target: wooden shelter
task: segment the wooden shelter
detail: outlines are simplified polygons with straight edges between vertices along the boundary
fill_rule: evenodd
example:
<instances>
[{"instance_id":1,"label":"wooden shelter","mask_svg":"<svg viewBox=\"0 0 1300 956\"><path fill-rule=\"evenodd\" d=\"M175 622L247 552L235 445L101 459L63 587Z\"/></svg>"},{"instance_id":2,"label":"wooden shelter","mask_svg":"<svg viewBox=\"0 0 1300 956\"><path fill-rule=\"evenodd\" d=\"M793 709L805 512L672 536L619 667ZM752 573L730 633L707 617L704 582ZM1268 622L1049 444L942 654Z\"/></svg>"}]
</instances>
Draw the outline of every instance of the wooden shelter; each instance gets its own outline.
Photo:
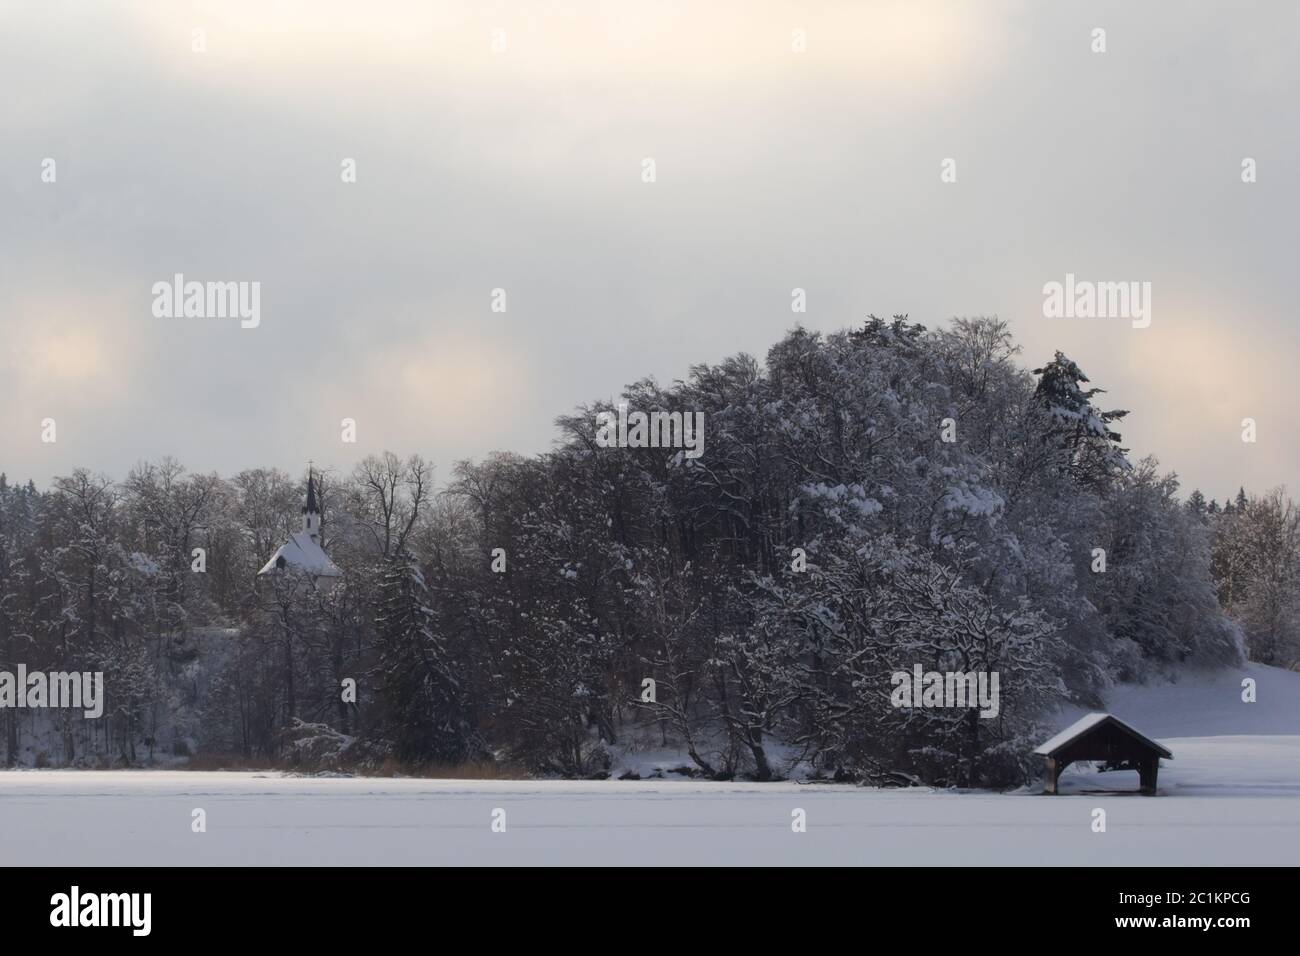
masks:
<instances>
[{"instance_id":1,"label":"wooden shelter","mask_svg":"<svg viewBox=\"0 0 1300 956\"><path fill-rule=\"evenodd\" d=\"M1057 794L1060 774L1071 763L1078 760L1102 761L1104 770L1136 769L1139 775L1141 793L1155 795L1157 788L1157 778L1160 758L1172 759L1172 753L1119 719L1107 713L1091 713L1066 728L1035 749L1034 753L1045 758L1044 793Z\"/></svg>"}]
</instances>

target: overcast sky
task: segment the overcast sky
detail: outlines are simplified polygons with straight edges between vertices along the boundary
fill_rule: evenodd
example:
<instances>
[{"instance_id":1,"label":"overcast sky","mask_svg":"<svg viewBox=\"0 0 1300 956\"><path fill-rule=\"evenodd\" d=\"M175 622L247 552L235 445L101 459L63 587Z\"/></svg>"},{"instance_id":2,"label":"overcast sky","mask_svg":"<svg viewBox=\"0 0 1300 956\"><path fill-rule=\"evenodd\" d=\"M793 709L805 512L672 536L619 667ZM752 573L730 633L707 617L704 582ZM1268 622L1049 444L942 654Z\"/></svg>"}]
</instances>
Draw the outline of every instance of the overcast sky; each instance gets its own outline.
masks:
<instances>
[{"instance_id":1,"label":"overcast sky","mask_svg":"<svg viewBox=\"0 0 1300 956\"><path fill-rule=\"evenodd\" d=\"M273 465L297 473L309 458L344 470L369 451L423 452L446 479L453 461L499 449L533 453L551 447L554 417L648 374L667 382L740 350L761 356L795 321L827 331L901 311L932 327L957 316L996 315L1010 322L1031 367L1062 348L1130 415L1123 438L1212 496L1300 481L1297 290L1299 3L1276 3L554 2L437 3L334 0L104 3L0 0L0 471L41 484L80 465L121 478L135 461L171 453L195 471ZM1083 280L1151 282L1151 327L1116 318L1045 319L1042 286L1071 272ZM190 280L261 282L261 321L154 317L152 285L178 273ZM357 420L357 444L340 442L342 418ZM790 312L794 287L807 289L807 314ZM1257 443L1240 441L1242 418L1257 419ZM493 288L506 289L507 312L491 311ZM57 442L41 442L44 418L57 421ZM1255 159L1258 182L1242 183L1244 158ZM945 158L956 160L956 183L940 181ZM655 160L656 182L642 182L643 159ZM356 183L340 176L346 158L356 160ZM793 51L794 30L806 30L806 53ZM1093 52L1095 27L1105 29L1105 53Z\"/></svg>"}]
</instances>

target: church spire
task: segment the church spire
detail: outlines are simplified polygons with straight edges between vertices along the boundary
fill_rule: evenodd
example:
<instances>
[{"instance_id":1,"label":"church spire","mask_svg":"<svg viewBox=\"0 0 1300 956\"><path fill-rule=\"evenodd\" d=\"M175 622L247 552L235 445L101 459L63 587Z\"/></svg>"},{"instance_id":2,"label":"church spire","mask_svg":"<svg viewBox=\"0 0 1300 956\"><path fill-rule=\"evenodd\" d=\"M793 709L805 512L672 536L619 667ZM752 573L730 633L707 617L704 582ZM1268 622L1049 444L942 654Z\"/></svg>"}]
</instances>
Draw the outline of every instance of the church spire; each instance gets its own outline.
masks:
<instances>
[{"instance_id":1,"label":"church spire","mask_svg":"<svg viewBox=\"0 0 1300 956\"><path fill-rule=\"evenodd\" d=\"M314 480L311 467L309 464L309 475L306 505L304 509L304 513L319 513L319 509L317 503Z\"/></svg>"},{"instance_id":2,"label":"church spire","mask_svg":"<svg viewBox=\"0 0 1300 956\"><path fill-rule=\"evenodd\" d=\"M302 510L303 516L303 531L309 534L314 541L318 541L320 532L320 516L313 471L309 463L309 474L306 503Z\"/></svg>"}]
</instances>

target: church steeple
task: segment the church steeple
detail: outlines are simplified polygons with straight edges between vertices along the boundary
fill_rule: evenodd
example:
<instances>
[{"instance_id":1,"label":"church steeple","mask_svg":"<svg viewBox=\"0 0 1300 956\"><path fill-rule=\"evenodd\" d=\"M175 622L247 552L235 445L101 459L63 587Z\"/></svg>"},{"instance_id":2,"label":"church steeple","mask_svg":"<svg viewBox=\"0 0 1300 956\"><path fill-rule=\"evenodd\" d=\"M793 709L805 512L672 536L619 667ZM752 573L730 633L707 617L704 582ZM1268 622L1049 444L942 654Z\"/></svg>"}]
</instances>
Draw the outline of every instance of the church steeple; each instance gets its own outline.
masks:
<instances>
[{"instance_id":1,"label":"church steeple","mask_svg":"<svg viewBox=\"0 0 1300 956\"><path fill-rule=\"evenodd\" d=\"M320 516L313 473L309 464L309 476L306 503L302 510L303 516L303 531L311 535L313 541L318 541L320 532Z\"/></svg>"}]
</instances>

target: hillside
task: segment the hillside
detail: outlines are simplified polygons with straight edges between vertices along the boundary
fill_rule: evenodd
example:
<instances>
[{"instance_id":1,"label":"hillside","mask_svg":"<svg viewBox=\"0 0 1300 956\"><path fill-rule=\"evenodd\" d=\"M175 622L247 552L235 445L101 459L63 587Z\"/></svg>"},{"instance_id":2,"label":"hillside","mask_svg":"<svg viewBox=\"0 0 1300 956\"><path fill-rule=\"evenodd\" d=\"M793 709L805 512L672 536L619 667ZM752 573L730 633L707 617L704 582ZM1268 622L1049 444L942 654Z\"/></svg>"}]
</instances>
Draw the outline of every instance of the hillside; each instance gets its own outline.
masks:
<instances>
[{"instance_id":1,"label":"hillside","mask_svg":"<svg viewBox=\"0 0 1300 956\"><path fill-rule=\"evenodd\" d=\"M1212 672L1190 673L1173 682L1116 687L1107 697L1107 710L1172 750L1175 759L1163 763L1159 788L1163 795L1195 796L1300 795L1300 673L1254 664ZM1074 792L1098 788L1136 789L1136 772L1121 772L1098 775L1075 765L1062 778L1062 788ZM1242 702L1242 681L1248 677L1256 682L1256 703ZM1062 727L1084 711L1071 710L1062 712Z\"/></svg>"}]
</instances>

